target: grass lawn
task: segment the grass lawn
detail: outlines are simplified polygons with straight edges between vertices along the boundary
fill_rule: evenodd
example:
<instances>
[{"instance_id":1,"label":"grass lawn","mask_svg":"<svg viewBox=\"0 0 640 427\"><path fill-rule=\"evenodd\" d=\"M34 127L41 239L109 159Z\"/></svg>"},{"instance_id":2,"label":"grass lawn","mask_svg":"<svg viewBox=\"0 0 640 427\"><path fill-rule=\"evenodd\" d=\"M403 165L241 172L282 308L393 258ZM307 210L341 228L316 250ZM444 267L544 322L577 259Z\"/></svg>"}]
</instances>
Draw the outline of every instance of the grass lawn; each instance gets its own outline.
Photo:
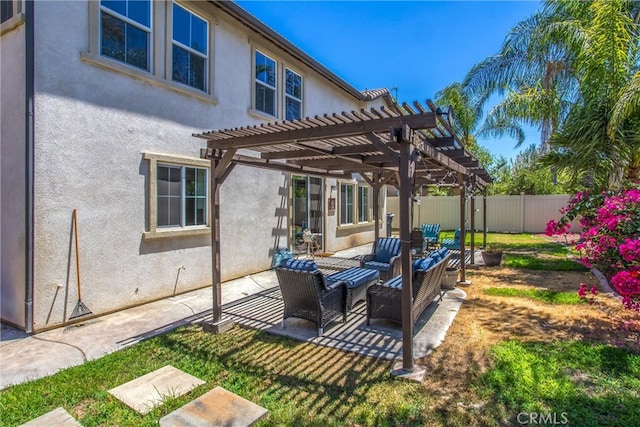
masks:
<instances>
[{"instance_id":1,"label":"grass lawn","mask_svg":"<svg viewBox=\"0 0 640 427\"><path fill-rule=\"evenodd\" d=\"M544 236L524 233L520 234L487 233L487 245L494 249L503 251L503 266L507 267L557 271L588 271L585 267L567 257L575 254L571 247L565 244L551 241ZM476 248L481 248L483 241L483 233L477 232L474 239ZM441 238L453 238L454 231L441 232ZM471 238L470 233L466 233L466 246L470 246Z\"/></svg>"},{"instance_id":2,"label":"grass lawn","mask_svg":"<svg viewBox=\"0 0 640 427\"><path fill-rule=\"evenodd\" d=\"M483 268L467 271L473 285L463 288L468 296L442 344L430 355L416 361L428 368L425 380L420 384L390 378L392 363L236 327L226 334L210 335L194 325L177 330L54 375L0 391L0 425L13 427L61 406L85 426L155 426L161 417L219 385L268 409L270 415L257 426L481 426L518 425L523 413L554 414L556 421L578 426L640 426L640 348L637 328L619 329L620 322L630 320L630 315L622 311L618 302L600 295L594 305L574 303L579 283L594 279L588 271L539 270L504 265L499 268ZM207 382L181 398L171 398L143 417L113 398L107 390L169 364ZM539 241L536 236L489 234L507 252L529 253L531 257L562 257L561 244Z\"/></svg>"}]
</instances>

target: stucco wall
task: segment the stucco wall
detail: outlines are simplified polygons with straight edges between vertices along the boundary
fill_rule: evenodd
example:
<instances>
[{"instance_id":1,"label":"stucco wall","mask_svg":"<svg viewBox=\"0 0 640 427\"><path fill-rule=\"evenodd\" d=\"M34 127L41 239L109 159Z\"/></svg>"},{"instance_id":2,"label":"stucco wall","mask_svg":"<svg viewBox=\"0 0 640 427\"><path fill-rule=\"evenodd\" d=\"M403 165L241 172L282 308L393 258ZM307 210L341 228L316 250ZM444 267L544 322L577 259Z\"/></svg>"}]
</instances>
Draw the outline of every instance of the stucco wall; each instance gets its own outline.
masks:
<instances>
[{"instance_id":1,"label":"stucco wall","mask_svg":"<svg viewBox=\"0 0 640 427\"><path fill-rule=\"evenodd\" d=\"M25 26L21 25L13 30L3 35L0 42L0 89L1 109L0 160L1 182L0 197L1 239L1 316L3 320L24 327L25 317L25 235L25 170L26 166L25 133Z\"/></svg>"},{"instance_id":2,"label":"stucco wall","mask_svg":"<svg viewBox=\"0 0 640 427\"><path fill-rule=\"evenodd\" d=\"M261 118L250 114L252 41L265 42L235 22L218 15L214 36L214 93L218 103L204 101L143 79L136 79L86 59L89 48L89 8L86 2L36 2L36 67L36 278L34 312L35 330L64 322L77 301L75 257L71 219L74 208L78 210L80 261L83 301L95 313L102 313L211 284L211 255L209 235L153 239L143 239L147 225L149 164L143 157L144 152L197 158L205 142L190 135L207 130L260 123ZM287 212L289 177L281 173L237 166L220 189L222 281L270 268L273 248L286 244ZM307 68L273 49L278 60L287 61L304 75L306 115L361 107L353 98L338 91Z\"/></svg>"}]
</instances>

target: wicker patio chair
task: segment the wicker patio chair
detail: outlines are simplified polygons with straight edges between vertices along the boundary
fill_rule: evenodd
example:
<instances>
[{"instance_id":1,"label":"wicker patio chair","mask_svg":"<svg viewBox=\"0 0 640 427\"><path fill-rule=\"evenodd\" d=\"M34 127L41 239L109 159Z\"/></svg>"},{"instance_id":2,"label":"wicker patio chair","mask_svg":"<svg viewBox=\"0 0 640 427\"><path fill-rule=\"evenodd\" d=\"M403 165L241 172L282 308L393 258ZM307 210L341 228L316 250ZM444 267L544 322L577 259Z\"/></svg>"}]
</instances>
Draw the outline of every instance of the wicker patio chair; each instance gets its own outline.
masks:
<instances>
[{"instance_id":1,"label":"wicker patio chair","mask_svg":"<svg viewBox=\"0 0 640 427\"><path fill-rule=\"evenodd\" d=\"M387 280L401 273L401 255L400 240L397 238L378 238L373 246L372 253L362 257L359 265L363 268L374 269L380 271L380 280Z\"/></svg>"},{"instance_id":2,"label":"wicker patio chair","mask_svg":"<svg viewBox=\"0 0 640 427\"><path fill-rule=\"evenodd\" d=\"M454 233L454 238L452 239L443 239L441 242L441 247L447 248L450 249L460 249L460 245L461 231L460 229L456 229Z\"/></svg>"},{"instance_id":3,"label":"wicker patio chair","mask_svg":"<svg viewBox=\"0 0 640 427\"><path fill-rule=\"evenodd\" d=\"M448 249L444 248L435 252L429 257L414 261L412 266L413 274L412 322L416 321L432 301L441 295L441 281L450 255ZM399 275L384 283L371 286L367 293L367 317L366 322L368 326L371 319L385 319L402 324L402 275Z\"/></svg>"},{"instance_id":4,"label":"wicker patio chair","mask_svg":"<svg viewBox=\"0 0 640 427\"><path fill-rule=\"evenodd\" d=\"M347 322L347 289L345 281L338 281L327 286L323 275L313 261L284 260L276 269L275 268L284 303L284 311L281 327L285 328L285 320L290 317L305 319L315 323L317 327L317 333L319 337L323 335L324 327L335 318L342 315L343 322Z\"/></svg>"}]
</instances>

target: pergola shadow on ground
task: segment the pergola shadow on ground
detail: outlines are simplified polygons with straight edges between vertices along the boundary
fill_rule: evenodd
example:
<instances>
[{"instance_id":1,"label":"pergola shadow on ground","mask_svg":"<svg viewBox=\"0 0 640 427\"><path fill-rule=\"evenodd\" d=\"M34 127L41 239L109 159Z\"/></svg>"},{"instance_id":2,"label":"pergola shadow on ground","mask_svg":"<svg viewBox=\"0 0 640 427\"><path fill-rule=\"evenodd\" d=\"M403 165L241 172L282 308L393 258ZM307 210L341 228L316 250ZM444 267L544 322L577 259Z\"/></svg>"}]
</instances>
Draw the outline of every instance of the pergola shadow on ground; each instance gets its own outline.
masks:
<instances>
[{"instance_id":1,"label":"pergola shadow on ground","mask_svg":"<svg viewBox=\"0 0 640 427\"><path fill-rule=\"evenodd\" d=\"M403 335L401 326L397 323L373 319L370 325L366 325L366 304L358 303L348 315L346 324L341 322L341 318L337 318L325 328L323 336L317 337L317 328L314 323L303 319L289 318L285 321L285 328L282 327L283 302L279 287L274 287L223 306L223 313L240 326L262 330L268 333L293 339L364 355L389 360L396 360L402 357ZM461 289L443 291L441 298L432 302L415 324L415 330L413 338L414 357L425 357L443 341L447 331L467 294ZM208 316L203 321L211 321L213 316Z\"/></svg>"},{"instance_id":2,"label":"pergola shadow on ground","mask_svg":"<svg viewBox=\"0 0 640 427\"><path fill-rule=\"evenodd\" d=\"M220 225L219 188L237 164L277 171L351 180L353 173L359 174L373 189L373 218L375 224L381 224L380 209L380 191L386 185L395 185L399 190L399 218L402 261L402 314L403 370L413 372L413 347L414 325L412 321L412 295L411 252L412 197L416 186L435 184L453 186L460 195L461 257L464 253L465 229L464 205L466 192L484 192L491 179L452 131L452 110L443 111L427 100L427 108L417 102L412 105L395 103L385 108L336 113L297 120L270 123L257 126L211 131L193 136L207 140L207 148L201 151L201 157L211 160L210 182L212 257L213 315L208 329L215 331L224 330L226 321L222 318L220 264ZM461 281L465 282L465 263L461 260ZM254 150L255 156L240 154L239 150ZM375 238L379 238L379 227L375 226ZM471 227L472 233L474 229L472 215Z\"/></svg>"}]
</instances>

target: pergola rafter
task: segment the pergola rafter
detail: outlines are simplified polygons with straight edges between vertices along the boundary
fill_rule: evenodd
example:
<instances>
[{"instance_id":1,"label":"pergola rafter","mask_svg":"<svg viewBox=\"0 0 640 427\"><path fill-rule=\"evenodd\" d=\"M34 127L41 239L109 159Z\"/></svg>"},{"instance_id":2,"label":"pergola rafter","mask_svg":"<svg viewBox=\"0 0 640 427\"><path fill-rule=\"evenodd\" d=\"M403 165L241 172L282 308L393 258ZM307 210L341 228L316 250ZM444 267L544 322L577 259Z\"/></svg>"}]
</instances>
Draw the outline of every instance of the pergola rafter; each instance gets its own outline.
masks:
<instances>
[{"instance_id":1,"label":"pergola rafter","mask_svg":"<svg viewBox=\"0 0 640 427\"><path fill-rule=\"evenodd\" d=\"M379 193L384 185L395 185L400 191L400 236L403 261L403 272L411 272L411 209L413 186L431 184L459 186L461 195L461 256L462 280L464 280L464 204L465 184L484 190L491 179L487 172L478 167L478 162L456 137L450 123L452 112L444 113L427 100L427 108L417 102L383 108L337 113L245 127L205 132L193 136L206 140L208 148L201 150L201 157L211 160L210 182L212 229L212 273L214 298L213 324L221 323L219 231L219 187L235 166L240 165L294 173L349 180L353 173L358 173L373 189L374 223L380 224ZM413 326L411 318L412 274L403 274L403 370L413 371ZM255 157L237 153L240 148L255 152ZM375 238L379 238L379 227L375 226Z\"/></svg>"}]
</instances>

